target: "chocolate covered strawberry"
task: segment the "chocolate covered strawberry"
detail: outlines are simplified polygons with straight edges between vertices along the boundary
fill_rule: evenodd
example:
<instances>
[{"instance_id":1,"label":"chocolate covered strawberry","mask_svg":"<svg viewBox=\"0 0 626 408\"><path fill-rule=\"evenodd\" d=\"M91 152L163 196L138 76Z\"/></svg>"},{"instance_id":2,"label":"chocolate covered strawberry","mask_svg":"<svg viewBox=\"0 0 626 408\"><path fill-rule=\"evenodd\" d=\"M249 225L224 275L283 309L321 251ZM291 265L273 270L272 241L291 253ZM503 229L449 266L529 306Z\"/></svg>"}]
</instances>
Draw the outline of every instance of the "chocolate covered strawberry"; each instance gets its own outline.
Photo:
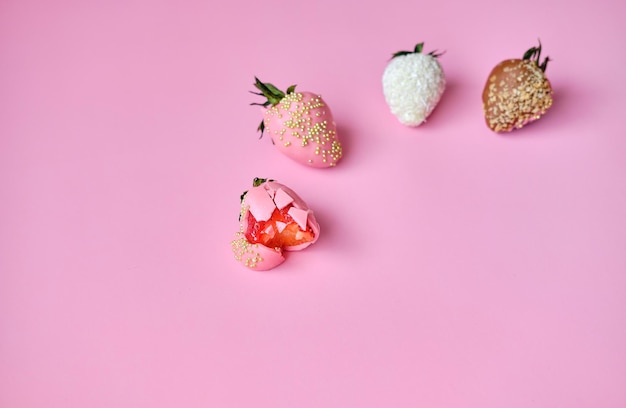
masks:
<instances>
[{"instance_id":1,"label":"chocolate covered strawberry","mask_svg":"<svg viewBox=\"0 0 626 408\"><path fill-rule=\"evenodd\" d=\"M532 47L524 54L522 59L509 59L501 62L495 66L489 75L482 94L483 106L486 122L489 128L496 132L507 132L517 128L521 128L527 124L541 118L552 105L553 101L553 93L551 85L545 74L549 58L548 56L541 62L541 42L538 47Z\"/></svg>"},{"instance_id":2,"label":"chocolate covered strawberry","mask_svg":"<svg viewBox=\"0 0 626 408\"><path fill-rule=\"evenodd\" d=\"M262 106L264 118L258 128L263 136L264 132L270 135L275 146L283 153L299 163L314 167L322 168L335 166L342 156L342 146L338 138L336 126L331 112L326 103L320 95L306 91L300 92L295 91L296 85L291 86L284 92L269 83L263 83L256 77L254 86L261 92L252 92L258 95L265 97L267 101L252 104Z\"/></svg>"},{"instance_id":3,"label":"chocolate covered strawberry","mask_svg":"<svg viewBox=\"0 0 626 408\"><path fill-rule=\"evenodd\" d=\"M427 54L422 53L423 43L418 43L412 51L400 51L395 53L385 69L382 77L383 93L391 111L401 123L410 126L418 126L423 123L436 107L445 89L446 81L443 70L437 58L441 55L433 51Z\"/></svg>"},{"instance_id":4,"label":"chocolate covered strawberry","mask_svg":"<svg viewBox=\"0 0 626 408\"><path fill-rule=\"evenodd\" d=\"M237 237L231 244L236 259L247 267L257 270L269 270L281 264L285 259L282 251L300 251L318 240L320 228L312 212L304 201L291 189L272 180L254 178L253 187L241 195L240 230Z\"/></svg>"}]
</instances>

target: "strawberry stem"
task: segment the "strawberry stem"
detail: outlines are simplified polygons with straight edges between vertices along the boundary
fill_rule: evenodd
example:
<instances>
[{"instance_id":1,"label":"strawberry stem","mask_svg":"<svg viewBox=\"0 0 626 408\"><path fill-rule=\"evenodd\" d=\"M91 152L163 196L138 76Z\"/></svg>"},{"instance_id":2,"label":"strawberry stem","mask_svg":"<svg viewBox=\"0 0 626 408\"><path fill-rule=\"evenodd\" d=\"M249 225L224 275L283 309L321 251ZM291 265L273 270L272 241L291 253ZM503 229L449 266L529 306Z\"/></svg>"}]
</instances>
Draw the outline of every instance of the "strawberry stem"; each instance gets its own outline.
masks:
<instances>
[{"instance_id":1,"label":"strawberry stem","mask_svg":"<svg viewBox=\"0 0 626 408\"><path fill-rule=\"evenodd\" d=\"M257 187L264 183L269 181L270 182L275 181L272 179L261 178L255 177L253 180L253 187Z\"/></svg>"},{"instance_id":2,"label":"strawberry stem","mask_svg":"<svg viewBox=\"0 0 626 408\"><path fill-rule=\"evenodd\" d=\"M401 56L412 54L417 54L422 53L424 44L423 42L416 44L413 51L399 51L393 54L392 55L391 59ZM434 58L440 57L439 56L443 55L443 51L442 53L438 53L437 50L435 50L430 52L426 55L430 55Z\"/></svg>"},{"instance_id":3,"label":"strawberry stem","mask_svg":"<svg viewBox=\"0 0 626 408\"><path fill-rule=\"evenodd\" d=\"M538 40L539 44L537 47L533 47L529 49L524 53L523 58L525 60L529 60L535 62L540 69L545 73L550 58L546 57L543 62L540 62L542 47L540 40Z\"/></svg>"},{"instance_id":4,"label":"strawberry stem","mask_svg":"<svg viewBox=\"0 0 626 408\"><path fill-rule=\"evenodd\" d=\"M255 76L255 81L254 86L262 92L250 92L256 95L264 96L267 100L262 103L253 103L250 105L259 105L264 107L277 105L286 95L294 92L296 85L293 85L288 88L286 92L284 92L279 89L271 83L264 83Z\"/></svg>"},{"instance_id":5,"label":"strawberry stem","mask_svg":"<svg viewBox=\"0 0 626 408\"><path fill-rule=\"evenodd\" d=\"M254 85L260 92L249 91L253 94L266 97L266 101L262 103L252 103L249 105L254 105L266 107L270 106L274 106L278 104L287 94L291 94L295 91L296 85L291 85L285 93L270 83L264 83L255 76L255 81ZM260 124L256 130L261 132L260 138L262 138L265 127L264 123L262 120Z\"/></svg>"}]
</instances>

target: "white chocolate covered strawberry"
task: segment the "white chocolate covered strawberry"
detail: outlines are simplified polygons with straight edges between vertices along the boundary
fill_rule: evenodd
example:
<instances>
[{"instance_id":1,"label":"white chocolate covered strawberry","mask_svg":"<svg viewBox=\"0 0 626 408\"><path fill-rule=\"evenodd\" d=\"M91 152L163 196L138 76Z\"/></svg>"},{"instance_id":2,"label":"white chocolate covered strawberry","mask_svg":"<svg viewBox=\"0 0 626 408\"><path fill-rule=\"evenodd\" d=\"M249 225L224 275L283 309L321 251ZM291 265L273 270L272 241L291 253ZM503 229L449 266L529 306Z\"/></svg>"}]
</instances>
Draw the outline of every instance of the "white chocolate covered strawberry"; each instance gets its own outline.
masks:
<instances>
[{"instance_id":1,"label":"white chocolate covered strawberry","mask_svg":"<svg viewBox=\"0 0 626 408\"><path fill-rule=\"evenodd\" d=\"M313 243L318 239L320 229L313 213L305 202L292 190L286 186L271 180L255 178L251 189L243 193L241 197L240 228L236 238L231 244L236 260L250 268L261 271L271 269L281 264L285 259L282 251L300 251Z\"/></svg>"},{"instance_id":2,"label":"white chocolate covered strawberry","mask_svg":"<svg viewBox=\"0 0 626 408\"><path fill-rule=\"evenodd\" d=\"M440 100L446 85L446 79L442 68L437 58L441 55L433 51L427 54L422 53L423 43L418 43L412 51L401 51L394 53L383 74L382 82L385 99L391 111L402 124L409 126L418 126L424 122L433 111Z\"/></svg>"},{"instance_id":3,"label":"white chocolate covered strawberry","mask_svg":"<svg viewBox=\"0 0 626 408\"><path fill-rule=\"evenodd\" d=\"M263 136L264 132L269 133L276 148L290 158L302 164L313 167L322 168L335 166L342 156L342 146L338 138L336 126L331 112L326 103L320 95L306 91L300 92L295 91L295 85L290 86L285 93L269 83L264 83L255 77L255 87L261 92L252 92L266 98L265 102L251 104L262 106L264 118L258 128Z\"/></svg>"}]
</instances>

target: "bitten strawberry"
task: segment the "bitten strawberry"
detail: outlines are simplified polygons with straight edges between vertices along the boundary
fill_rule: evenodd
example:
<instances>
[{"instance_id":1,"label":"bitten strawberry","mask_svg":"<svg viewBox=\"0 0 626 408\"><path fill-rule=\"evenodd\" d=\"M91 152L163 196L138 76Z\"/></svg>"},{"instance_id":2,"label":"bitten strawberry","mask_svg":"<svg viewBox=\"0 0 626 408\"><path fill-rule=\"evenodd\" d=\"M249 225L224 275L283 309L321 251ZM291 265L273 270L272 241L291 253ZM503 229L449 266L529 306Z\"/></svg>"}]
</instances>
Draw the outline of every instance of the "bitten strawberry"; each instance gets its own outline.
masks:
<instances>
[{"instance_id":1,"label":"bitten strawberry","mask_svg":"<svg viewBox=\"0 0 626 408\"><path fill-rule=\"evenodd\" d=\"M312 212L304 201L293 191L287 187L272 180L255 178L251 189L241 195L240 228L236 238L231 244L236 260L242 263L247 267L257 270L269 270L281 264L284 260L283 251L300 251L318 240L320 228Z\"/></svg>"},{"instance_id":2,"label":"bitten strawberry","mask_svg":"<svg viewBox=\"0 0 626 408\"><path fill-rule=\"evenodd\" d=\"M262 103L252 103L264 107L264 118L258 128L261 132L261 137L265 131L269 133L275 146L283 153L299 163L314 167L322 168L335 166L342 156L342 146L338 138L336 126L331 112L326 103L320 95L306 91L300 92L295 91L295 85L291 86L284 92L269 83L263 83L256 77L254 86L261 92L252 92L258 95L263 96L268 100Z\"/></svg>"},{"instance_id":3,"label":"bitten strawberry","mask_svg":"<svg viewBox=\"0 0 626 408\"><path fill-rule=\"evenodd\" d=\"M442 68L437 58L441 55L433 51L427 54L422 53L423 43L418 43L412 51L402 51L394 53L384 72L382 79L383 91L386 101L391 111L403 125L418 126L423 123L433 111L440 100L446 85L446 79Z\"/></svg>"},{"instance_id":4,"label":"bitten strawberry","mask_svg":"<svg viewBox=\"0 0 626 408\"><path fill-rule=\"evenodd\" d=\"M501 62L495 66L489 75L482 94L483 106L486 122L489 128L496 132L507 132L517 128L521 128L527 124L541 118L552 105L553 101L553 93L551 85L545 74L549 60L548 56L540 63L541 49L541 42L538 47L531 48L524 54L522 59L509 59Z\"/></svg>"}]
</instances>

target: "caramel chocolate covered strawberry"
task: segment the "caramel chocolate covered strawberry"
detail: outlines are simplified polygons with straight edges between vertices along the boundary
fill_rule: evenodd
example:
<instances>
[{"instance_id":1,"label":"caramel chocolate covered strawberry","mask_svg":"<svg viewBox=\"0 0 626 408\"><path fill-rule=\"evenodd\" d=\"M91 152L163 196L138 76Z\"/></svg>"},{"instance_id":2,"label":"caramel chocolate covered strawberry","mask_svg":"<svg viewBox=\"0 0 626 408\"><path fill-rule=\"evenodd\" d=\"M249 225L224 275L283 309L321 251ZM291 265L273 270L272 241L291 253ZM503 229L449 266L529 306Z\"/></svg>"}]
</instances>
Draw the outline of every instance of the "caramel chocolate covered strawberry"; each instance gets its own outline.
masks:
<instances>
[{"instance_id":1,"label":"caramel chocolate covered strawberry","mask_svg":"<svg viewBox=\"0 0 626 408\"><path fill-rule=\"evenodd\" d=\"M308 91L299 92L295 90L296 86L292 85L284 92L280 90L270 83L263 83L256 77L254 86L261 92L252 92L267 99L262 103L252 103L263 107L264 118L258 128L261 132L261 136L265 132L269 133L275 146L288 157L302 164L313 167L322 168L335 166L342 157L342 146L338 138L336 126L331 111L320 95Z\"/></svg>"},{"instance_id":2,"label":"caramel chocolate covered strawberry","mask_svg":"<svg viewBox=\"0 0 626 408\"><path fill-rule=\"evenodd\" d=\"M272 180L255 178L251 189L243 193L241 197L240 228L236 238L231 244L236 260L253 269L260 270L269 270L281 264L285 259L282 251L300 251L318 240L320 228L312 212L304 201L291 189Z\"/></svg>"},{"instance_id":3,"label":"caramel chocolate covered strawberry","mask_svg":"<svg viewBox=\"0 0 626 408\"><path fill-rule=\"evenodd\" d=\"M522 59L510 59L500 62L490 73L484 88L482 96L483 104L483 109L488 127L496 132L507 132L517 128L521 128L527 124L542 117L551 106L553 102L551 85L545 74L549 60L548 56L541 63L541 42L538 47L530 48L524 55Z\"/></svg>"}]
</instances>

